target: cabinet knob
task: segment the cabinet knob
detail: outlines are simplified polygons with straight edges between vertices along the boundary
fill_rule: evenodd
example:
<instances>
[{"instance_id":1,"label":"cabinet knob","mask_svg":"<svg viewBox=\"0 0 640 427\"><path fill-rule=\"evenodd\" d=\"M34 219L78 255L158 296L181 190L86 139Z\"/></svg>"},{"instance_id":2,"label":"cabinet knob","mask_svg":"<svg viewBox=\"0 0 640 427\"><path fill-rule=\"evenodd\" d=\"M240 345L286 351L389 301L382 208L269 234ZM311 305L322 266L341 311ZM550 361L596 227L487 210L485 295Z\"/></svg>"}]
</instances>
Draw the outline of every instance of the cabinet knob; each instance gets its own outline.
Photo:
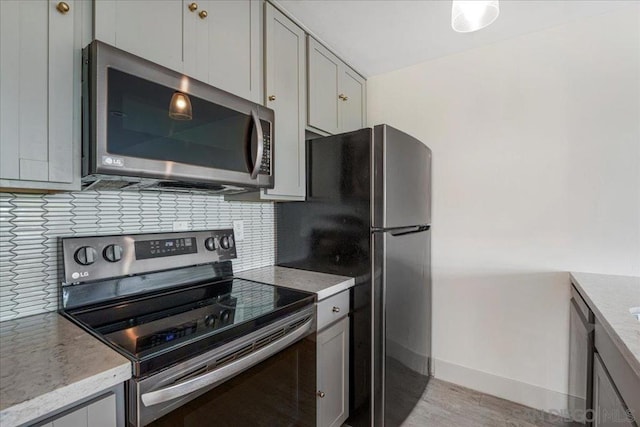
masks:
<instances>
[{"instance_id":1,"label":"cabinet knob","mask_svg":"<svg viewBox=\"0 0 640 427\"><path fill-rule=\"evenodd\" d=\"M193 2L188 5L189 10L192 12L196 11L198 8L198 4L194 2Z\"/></svg>"},{"instance_id":2,"label":"cabinet knob","mask_svg":"<svg viewBox=\"0 0 640 427\"><path fill-rule=\"evenodd\" d=\"M343 101L347 101L348 100L348 96L345 95L345 94L341 94L337 97Z\"/></svg>"},{"instance_id":3,"label":"cabinet knob","mask_svg":"<svg viewBox=\"0 0 640 427\"><path fill-rule=\"evenodd\" d=\"M269 97L268 95L268 100L270 101L274 101L276 100L276 96L274 95L270 95Z\"/></svg>"},{"instance_id":4,"label":"cabinet knob","mask_svg":"<svg viewBox=\"0 0 640 427\"><path fill-rule=\"evenodd\" d=\"M206 10L202 10L199 14L199 17L202 19L206 19L208 15L207 11Z\"/></svg>"},{"instance_id":5,"label":"cabinet knob","mask_svg":"<svg viewBox=\"0 0 640 427\"><path fill-rule=\"evenodd\" d=\"M320 398L324 398L326 394L324 393L326 392L318 391L317 394Z\"/></svg>"},{"instance_id":6,"label":"cabinet knob","mask_svg":"<svg viewBox=\"0 0 640 427\"><path fill-rule=\"evenodd\" d=\"M70 11L70 7L68 3L64 2L59 2L56 7L56 8L61 14L65 14L69 12Z\"/></svg>"},{"instance_id":7,"label":"cabinet knob","mask_svg":"<svg viewBox=\"0 0 640 427\"><path fill-rule=\"evenodd\" d=\"M335 305L332 309L332 310L334 313L338 313L340 312L340 308L336 306Z\"/></svg>"}]
</instances>

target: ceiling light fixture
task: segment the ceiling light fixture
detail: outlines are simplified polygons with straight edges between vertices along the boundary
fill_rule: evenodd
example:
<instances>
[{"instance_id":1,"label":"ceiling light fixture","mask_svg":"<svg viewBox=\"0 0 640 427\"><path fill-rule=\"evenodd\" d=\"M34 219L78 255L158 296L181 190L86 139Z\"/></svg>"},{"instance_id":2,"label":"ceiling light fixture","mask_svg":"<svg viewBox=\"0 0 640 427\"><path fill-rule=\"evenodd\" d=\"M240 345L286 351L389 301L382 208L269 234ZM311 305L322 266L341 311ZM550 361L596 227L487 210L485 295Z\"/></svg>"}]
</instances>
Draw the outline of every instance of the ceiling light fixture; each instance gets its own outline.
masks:
<instances>
[{"instance_id":1,"label":"ceiling light fixture","mask_svg":"<svg viewBox=\"0 0 640 427\"><path fill-rule=\"evenodd\" d=\"M183 92L176 91L172 96L170 103L169 110L169 117L175 120L192 120L192 108L190 100L187 94L181 93Z\"/></svg>"},{"instance_id":2,"label":"ceiling light fixture","mask_svg":"<svg viewBox=\"0 0 640 427\"><path fill-rule=\"evenodd\" d=\"M481 29L489 25L495 21L499 14L499 0L467 0L463 1L454 0L452 3L452 16L451 21L452 27L455 31L463 33L473 32Z\"/></svg>"}]
</instances>

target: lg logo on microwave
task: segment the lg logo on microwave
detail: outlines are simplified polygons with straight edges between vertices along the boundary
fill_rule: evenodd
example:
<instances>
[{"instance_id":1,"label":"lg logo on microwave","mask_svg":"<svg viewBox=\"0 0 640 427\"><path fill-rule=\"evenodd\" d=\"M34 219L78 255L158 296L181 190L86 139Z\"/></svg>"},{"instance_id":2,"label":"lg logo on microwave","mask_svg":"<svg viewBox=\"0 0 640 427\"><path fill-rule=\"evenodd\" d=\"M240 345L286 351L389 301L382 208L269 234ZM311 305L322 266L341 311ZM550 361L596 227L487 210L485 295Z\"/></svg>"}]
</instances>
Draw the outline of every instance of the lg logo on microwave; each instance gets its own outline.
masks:
<instances>
[{"instance_id":1,"label":"lg logo on microwave","mask_svg":"<svg viewBox=\"0 0 640 427\"><path fill-rule=\"evenodd\" d=\"M73 280L74 279L85 278L89 276L89 272L73 272L71 276Z\"/></svg>"},{"instance_id":2,"label":"lg logo on microwave","mask_svg":"<svg viewBox=\"0 0 640 427\"><path fill-rule=\"evenodd\" d=\"M102 159L102 164L104 165L118 167L124 167L125 165L124 160L123 158L108 156L103 156Z\"/></svg>"}]
</instances>

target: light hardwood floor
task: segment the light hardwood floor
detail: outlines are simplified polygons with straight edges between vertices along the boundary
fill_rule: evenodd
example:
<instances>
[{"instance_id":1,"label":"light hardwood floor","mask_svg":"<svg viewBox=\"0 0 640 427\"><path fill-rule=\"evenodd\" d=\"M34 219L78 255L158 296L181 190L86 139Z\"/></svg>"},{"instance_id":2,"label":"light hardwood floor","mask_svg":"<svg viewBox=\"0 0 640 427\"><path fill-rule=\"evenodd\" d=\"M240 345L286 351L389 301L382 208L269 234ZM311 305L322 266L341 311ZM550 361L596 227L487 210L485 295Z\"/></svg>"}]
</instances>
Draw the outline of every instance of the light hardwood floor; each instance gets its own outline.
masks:
<instances>
[{"instance_id":1,"label":"light hardwood floor","mask_svg":"<svg viewBox=\"0 0 640 427\"><path fill-rule=\"evenodd\" d=\"M432 378L429 382L426 389L411 410L402 412L403 420L400 425L404 427L473 427L480 426L503 427L567 427L573 425L555 416L502 399L488 395L453 384ZM403 397L401 392L397 390L394 400L398 401Z\"/></svg>"}]
</instances>

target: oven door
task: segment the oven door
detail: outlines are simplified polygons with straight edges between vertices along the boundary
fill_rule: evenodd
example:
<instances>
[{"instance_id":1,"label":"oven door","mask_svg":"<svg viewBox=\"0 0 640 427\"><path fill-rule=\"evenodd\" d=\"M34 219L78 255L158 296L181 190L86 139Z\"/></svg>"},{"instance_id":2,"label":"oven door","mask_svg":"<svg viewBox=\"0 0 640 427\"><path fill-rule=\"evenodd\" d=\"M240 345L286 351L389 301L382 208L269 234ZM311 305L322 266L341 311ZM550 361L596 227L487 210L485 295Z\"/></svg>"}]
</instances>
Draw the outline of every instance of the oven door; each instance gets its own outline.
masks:
<instances>
[{"instance_id":1,"label":"oven door","mask_svg":"<svg viewBox=\"0 0 640 427\"><path fill-rule=\"evenodd\" d=\"M314 426L316 418L315 376L316 366L315 321L313 312L306 311L292 320L282 321L251 334L245 339L237 340L211 352L189 360L179 365L140 380L129 380L129 394L128 423L133 426L244 426Z\"/></svg>"},{"instance_id":2,"label":"oven door","mask_svg":"<svg viewBox=\"0 0 640 427\"><path fill-rule=\"evenodd\" d=\"M84 175L101 174L234 185L246 187L272 187L271 162L274 111L95 40L86 50L89 60L85 72L88 83L85 89L85 123L89 124L84 139Z\"/></svg>"}]
</instances>

